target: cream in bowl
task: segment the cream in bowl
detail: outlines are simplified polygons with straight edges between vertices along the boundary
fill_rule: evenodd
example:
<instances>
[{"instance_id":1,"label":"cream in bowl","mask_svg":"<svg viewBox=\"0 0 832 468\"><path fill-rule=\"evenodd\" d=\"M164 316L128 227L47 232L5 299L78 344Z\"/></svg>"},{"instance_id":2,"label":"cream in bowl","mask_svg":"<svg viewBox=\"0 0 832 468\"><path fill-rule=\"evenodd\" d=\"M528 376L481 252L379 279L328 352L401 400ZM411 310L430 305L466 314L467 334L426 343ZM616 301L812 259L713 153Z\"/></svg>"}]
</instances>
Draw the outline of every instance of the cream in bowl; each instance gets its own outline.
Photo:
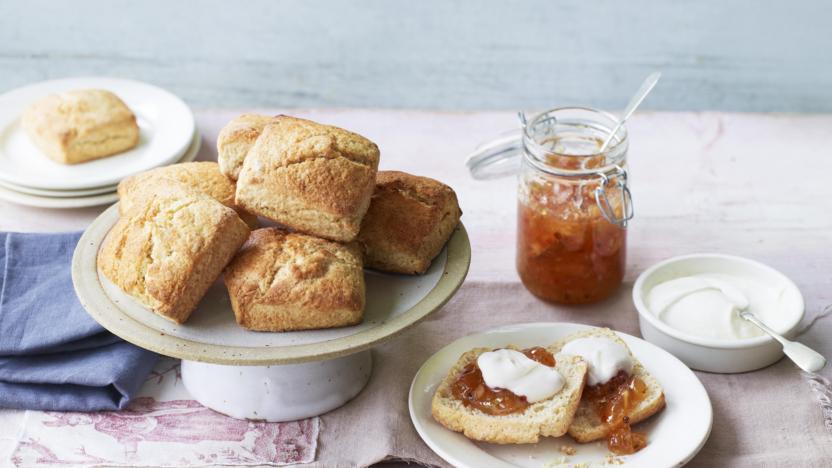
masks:
<instances>
[{"instance_id":1,"label":"cream in bowl","mask_svg":"<svg viewBox=\"0 0 832 468\"><path fill-rule=\"evenodd\" d=\"M670 351L692 368L714 372L743 372L761 368L779 360L783 355L780 344L740 317L740 312L749 311L778 333L788 335L793 332L803 315L804 302L801 295L794 283L781 273L756 261L734 256L715 254L695 254L668 259L653 266L640 275L633 288L633 300L638 311L641 331L644 338Z\"/></svg>"}]
</instances>

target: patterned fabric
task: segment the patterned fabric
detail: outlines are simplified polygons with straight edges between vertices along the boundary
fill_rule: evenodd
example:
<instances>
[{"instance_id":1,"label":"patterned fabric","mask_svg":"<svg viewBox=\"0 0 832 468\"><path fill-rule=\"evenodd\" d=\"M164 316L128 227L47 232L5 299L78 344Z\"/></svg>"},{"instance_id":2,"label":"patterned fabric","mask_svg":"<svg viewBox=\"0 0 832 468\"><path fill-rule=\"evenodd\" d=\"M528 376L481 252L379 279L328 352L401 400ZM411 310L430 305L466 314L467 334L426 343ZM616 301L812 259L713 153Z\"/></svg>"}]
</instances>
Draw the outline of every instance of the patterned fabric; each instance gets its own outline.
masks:
<instances>
[{"instance_id":1,"label":"patterned fabric","mask_svg":"<svg viewBox=\"0 0 832 468\"><path fill-rule=\"evenodd\" d=\"M138 397L125 410L84 413L74 412L47 412L29 411L22 431L8 457L14 467L45 466L134 466L138 464L150 466L187 467L213 465L274 466L313 462L315 457L319 426L318 418L285 423L270 423L233 419L206 408L189 398L180 378L178 361L164 358L151 374ZM12 412L0 413L0 426L4 425L4 416L11 416Z\"/></svg>"}]
</instances>

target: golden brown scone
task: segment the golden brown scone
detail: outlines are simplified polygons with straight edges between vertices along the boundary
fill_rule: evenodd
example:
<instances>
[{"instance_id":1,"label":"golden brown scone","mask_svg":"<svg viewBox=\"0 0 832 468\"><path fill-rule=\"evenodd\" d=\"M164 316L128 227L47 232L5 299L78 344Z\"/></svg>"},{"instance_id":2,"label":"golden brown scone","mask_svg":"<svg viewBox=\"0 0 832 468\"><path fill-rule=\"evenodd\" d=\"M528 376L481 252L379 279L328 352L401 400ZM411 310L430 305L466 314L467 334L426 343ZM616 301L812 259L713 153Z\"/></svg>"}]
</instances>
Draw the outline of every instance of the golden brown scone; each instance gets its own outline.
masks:
<instances>
[{"instance_id":1,"label":"golden brown scone","mask_svg":"<svg viewBox=\"0 0 832 468\"><path fill-rule=\"evenodd\" d=\"M77 90L47 96L31 104L24 112L22 118L22 126L33 143L46 155L57 162L65 164L77 164L122 152L135 147L139 140L139 128L134 114L118 96L106 90Z\"/></svg>"},{"instance_id":2,"label":"golden brown scone","mask_svg":"<svg viewBox=\"0 0 832 468\"><path fill-rule=\"evenodd\" d=\"M359 248L354 244L342 244L297 233L289 233L278 228L264 228L253 231L249 239L226 269L224 277L237 322L244 328L260 331L284 331L339 327L357 324L362 320L365 301L365 286Z\"/></svg>"},{"instance_id":3,"label":"golden brown scone","mask_svg":"<svg viewBox=\"0 0 832 468\"><path fill-rule=\"evenodd\" d=\"M361 220L367 210L374 187L379 157L378 147L371 141L357 134L335 127L286 116L279 116L267 125L246 157L237 183L236 202L246 210L305 233L341 242L349 242L355 238L360 228Z\"/></svg>"},{"instance_id":4,"label":"golden brown scone","mask_svg":"<svg viewBox=\"0 0 832 468\"><path fill-rule=\"evenodd\" d=\"M175 184L149 186L145 192L138 195L140 203L136 203L119 220L106 236L97 258L98 267L103 275L124 291L160 315L176 323L182 323L186 321L201 299L248 236L250 230L234 211L207 196Z\"/></svg>"},{"instance_id":5,"label":"golden brown scone","mask_svg":"<svg viewBox=\"0 0 832 468\"><path fill-rule=\"evenodd\" d=\"M475 408L467 407L453 395L451 388L465 367L491 348L476 348L463 354L440 384L432 400L431 409L433 418L448 429L461 433L470 439L499 444L521 444L538 442L541 436L558 437L566 433L578 407L586 380L587 364L578 356L556 355L556 368L565 381L564 387L549 399L534 403L519 413L503 415L490 415ZM507 349L521 350L514 346L506 346Z\"/></svg>"},{"instance_id":6,"label":"golden brown scone","mask_svg":"<svg viewBox=\"0 0 832 468\"><path fill-rule=\"evenodd\" d=\"M628 350L633 361L633 374L639 377L645 384L647 388L647 393L644 398L628 415L631 424L635 424L644 420L664 409L666 403L662 387L658 382L635 357L622 339L613 331L607 328L597 328L572 334L552 345L551 349L558 352L570 341L580 338L591 337L597 337L610 339L624 346ZM592 403L586 399L582 399L568 432L577 442L586 443L601 439L607 436L609 432L609 426L603 423Z\"/></svg>"},{"instance_id":7,"label":"golden brown scone","mask_svg":"<svg viewBox=\"0 0 832 468\"><path fill-rule=\"evenodd\" d=\"M425 272L433 259L438 254L458 224L461 214L456 195L450 187L436 180L396 171L378 171L375 190L368 211L363 220L358 239L364 250L364 262L367 267L385 271L410 274L420 274Z\"/></svg>"},{"instance_id":8,"label":"golden brown scone","mask_svg":"<svg viewBox=\"0 0 832 468\"><path fill-rule=\"evenodd\" d=\"M247 212L235 204L235 184L220 172L218 164L214 162L203 161L183 163L156 168L127 178L121 181L118 186L119 204L119 211L123 214L128 211L135 202L133 194L153 184L164 185L173 182L179 183L190 189L195 190L211 197L226 206L235 210L243 221L253 229L258 227L257 217Z\"/></svg>"},{"instance_id":9,"label":"golden brown scone","mask_svg":"<svg viewBox=\"0 0 832 468\"><path fill-rule=\"evenodd\" d=\"M245 158L264 128L275 117L247 113L239 116L232 120L220 131L217 141L218 161L221 172L232 180L237 180Z\"/></svg>"}]
</instances>

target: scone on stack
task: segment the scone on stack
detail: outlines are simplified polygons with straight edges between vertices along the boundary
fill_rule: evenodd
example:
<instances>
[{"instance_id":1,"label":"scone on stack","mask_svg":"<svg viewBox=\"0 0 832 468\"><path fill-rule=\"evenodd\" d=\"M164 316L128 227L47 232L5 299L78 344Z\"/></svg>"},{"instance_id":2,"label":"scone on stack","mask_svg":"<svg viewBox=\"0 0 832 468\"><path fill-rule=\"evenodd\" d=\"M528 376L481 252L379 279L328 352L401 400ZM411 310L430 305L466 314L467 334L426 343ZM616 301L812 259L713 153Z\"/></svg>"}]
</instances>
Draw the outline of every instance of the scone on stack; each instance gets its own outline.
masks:
<instances>
[{"instance_id":1,"label":"scone on stack","mask_svg":"<svg viewBox=\"0 0 832 468\"><path fill-rule=\"evenodd\" d=\"M122 290L163 317L180 324L187 320L201 299L249 235L249 229L233 209L227 207L208 196L177 184L155 184L142 189L134 190L131 195L133 202L129 210L125 211L104 240L97 258L99 271Z\"/></svg>"},{"instance_id":2,"label":"scone on stack","mask_svg":"<svg viewBox=\"0 0 832 468\"><path fill-rule=\"evenodd\" d=\"M365 285L360 251L355 243L343 244L299 233L292 233L273 227L254 230L248 240L225 271L224 279L227 286L236 320L244 328L261 331L283 331L338 327L358 324L362 319L365 302Z\"/></svg>"},{"instance_id":3,"label":"scone on stack","mask_svg":"<svg viewBox=\"0 0 832 468\"><path fill-rule=\"evenodd\" d=\"M123 152L136 146L139 140L139 128L134 114L119 97L109 91L92 89L72 91L47 96L31 104L24 112L22 118L22 126L33 143L47 156L57 162L65 164L77 164Z\"/></svg>"},{"instance_id":4,"label":"scone on stack","mask_svg":"<svg viewBox=\"0 0 832 468\"><path fill-rule=\"evenodd\" d=\"M244 114L230 121L221 131L217 143L219 170L236 187L233 205L216 195L212 195L229 205L277 223L281 227L257 230L225 271L225 279L237 322L245 328L261 331L285 331L353 325L362 321L365 296L363 270L364 266L390 272L413 274L424 273L458 224L461 213L453 190L438 181L399 172L377 172L380 155L377 145L361 135L336 127L284 115L274 116Z\"/></svg>"},{"instance_id":5,"label":"scone on stack","mask_svg":"<svg viewBox=\"0 0 832 468\"><path fill-rule=\"evenodd\" d=\"M153 192L146 189L152 186L162 186L172 184L180 184L188 189L197 191L214 199L226 206L235 210L242 220L253 229L258 227L257 217L247 212L235 204L235 183L222 174L217 163L205 161L182 163L157 168L126 178L118 184L119 210L122 215L130 210L142 193Z\"/></svg>"},{"instance_id":6,"label":"scone on stack","mask_svg":"<svg viewBox=\"0 0 832 468\"><path fill-rule=\"evenodd\" d=\"M435 180L393 171L377 173L380 154L377 145L365 137L340 128L293 117L242 114L221 130L217 143L218 163L204 162L185 163L155 169L123 180L118 186L120 219L105 239L98 258L99 270L120 288L166 318L182 324L223 269L236 320L242 327L259 331L283 331L338 327L357 324L362 321L365 303L364 267L406 274L423 274L458 224L461 213L453 189ZM281 226L248 231L257 226L257 214Z\"/></svg>"},{"instance_id":7,"label":"scone on stack","mask_svg":"<svg viewBox=\"0 0 832 468\"><path fill-rule=\"evenodd\" d=\"M361 221L368 208L374 187L379 158L379 149L373 142L357 134L335 127L286 116L278 116L267 124L245 157L237 181L236 202L246 210L296 230L320 237L341 242L353 241L359 232Z\"/></svg>"},{"instance_id":8,"label":"scone on stack","mask_svg":"<svg viewBox=\"0 0 832 468\"><path fill-rule=\"evenodd\" d=\"M249 151L259 137L266 125L276 117L247 113L239 116L227 124L219 133L217 143L218 161L221 172L232 181L236 181L242 168L245 159Z\"/></svg>"},{"instance_id":9,"label":"scone on stack","mask_svg":"<svg viewBox=\"0 0 832 468\"><path fill-rule=\"evenodd\" d=\"M378 270L408 274L422 274L427 270L433 258L437 256L459 222L461 212L455 192L445 184L430 178L417 176L397 171L380 171L377 176L375 189L368 211L363 220L358 239L364 248L366 266Z\"/></svg>"}]
</instances>

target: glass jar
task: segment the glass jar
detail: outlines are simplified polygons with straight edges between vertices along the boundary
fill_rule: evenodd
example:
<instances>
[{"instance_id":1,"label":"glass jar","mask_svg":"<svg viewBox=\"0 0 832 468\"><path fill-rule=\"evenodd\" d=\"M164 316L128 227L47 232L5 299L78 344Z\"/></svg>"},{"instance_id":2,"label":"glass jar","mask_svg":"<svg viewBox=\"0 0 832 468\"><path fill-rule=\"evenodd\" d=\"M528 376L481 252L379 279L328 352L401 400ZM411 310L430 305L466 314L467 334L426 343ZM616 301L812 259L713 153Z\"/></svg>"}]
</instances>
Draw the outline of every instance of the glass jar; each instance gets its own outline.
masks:
<instances>
[{"instance_id":1,"label":"glass jar","mask_svg":"<svg viewBox=\"0 0 832 468\"><path fill-rule=\"evenodd\" d=\"M610 296L620 285L624 277L626 262L626 226L634 213L627 179L626 160L628 143L626 129L622 126L618 128L606 148L602 149L603 142L618 123L614 116L596 109L574 107L555 109L542 113L527 121L521 112L522 133L520 138L505 138L479 150L469 158L468 165L476 178L489 178L511 171L519 172L517 216L517 269L525 288L540 298L554 303L575 304L595 302ZM518 168L516 162L517 158L522 160Z\"/></svg>"}]
</instances>

